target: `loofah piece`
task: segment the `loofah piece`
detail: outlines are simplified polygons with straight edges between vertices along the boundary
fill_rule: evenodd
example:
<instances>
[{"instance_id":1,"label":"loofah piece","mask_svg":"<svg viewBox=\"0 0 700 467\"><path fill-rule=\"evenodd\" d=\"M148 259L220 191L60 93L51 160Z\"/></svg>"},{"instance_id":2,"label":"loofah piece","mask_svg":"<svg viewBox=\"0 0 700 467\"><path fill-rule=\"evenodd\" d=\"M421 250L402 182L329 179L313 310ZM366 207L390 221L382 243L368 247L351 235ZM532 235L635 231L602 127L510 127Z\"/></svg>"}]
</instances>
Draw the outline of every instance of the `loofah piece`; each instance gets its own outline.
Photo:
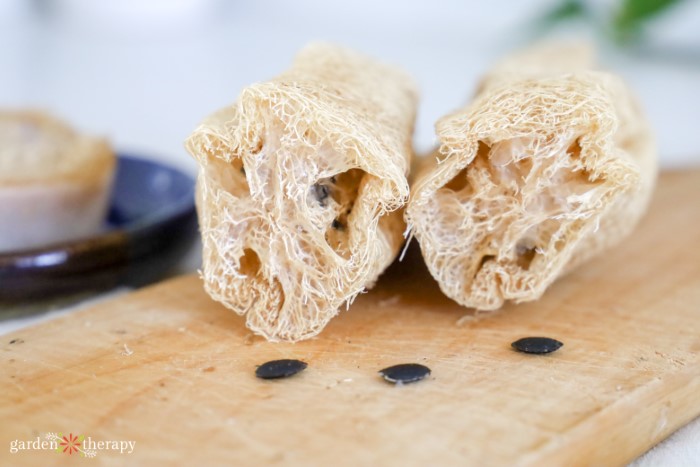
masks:
<instances>
[{"instance_id":1,"label":"loofah piece","mask_svg":"<svg viewBox=\"0 0 700 467\"><path fill-rule=\"evenodd\" d=\"M0 251L10 251L37 247L52 243L90 236L100 231L105 219L116 162L115 154L105 139L80 134L55 117L36 111L0 111Z\"/></svg>"},{"instance_id":2,"label":"loofah piece","mask_svg":"<svg viewBox=\"0 0 700 467\"><path fill-rule=\"evenodd\" d=\"M235 104L208 117L185 142L188 150L199 163L197 202L203 241L203 278L206 291L215 299L240 315L246 314L248 328L270 340L296 341L317 335L340 308L373 283L399 252L404 226L401 209L408 198L407 174L412 153L411 140L418 97L412 82L404 73L351 51L331 45L317 44L306 47L296 58L291 69L274 80L246 87Z\"/></svg>"},{"instance_id":3,"label":"loofah piece","mask_svg":"<svg viewBox=\"0 0 700 467\"><path fill-rule=\"evenodd\" d=\"M645 210L656 178L656 156L650 129L633 97L619 78L602 72L582 71L591 65L580 48L555 50L552 46L523 53L499 64L481 85L481 91L471 105L438 121L435 129L441 142L438 152L418 170L405 218L420 244L425 261L444 293L460 304L485 310L496 309L507 300L519 302L537 299L556 278L587 259L612 246L630 233Z\"/></svg>"},{"instance_id":4,"label":"loofah piece","mask_svg":"<svg viewBox=\"0 0 700 467\"><path fill-rule=\"evenodd\" d=\"M594 50L586 43L555 43L545 42L531 47L509 56L494 65L482 78L478 87L477 94L483 93L488 88L514 81L519 81L526 78L531 79L542 77L550 77L557 74L567 74L590 71L595 68L596 63Z\"/></svg>"}]
</instances>

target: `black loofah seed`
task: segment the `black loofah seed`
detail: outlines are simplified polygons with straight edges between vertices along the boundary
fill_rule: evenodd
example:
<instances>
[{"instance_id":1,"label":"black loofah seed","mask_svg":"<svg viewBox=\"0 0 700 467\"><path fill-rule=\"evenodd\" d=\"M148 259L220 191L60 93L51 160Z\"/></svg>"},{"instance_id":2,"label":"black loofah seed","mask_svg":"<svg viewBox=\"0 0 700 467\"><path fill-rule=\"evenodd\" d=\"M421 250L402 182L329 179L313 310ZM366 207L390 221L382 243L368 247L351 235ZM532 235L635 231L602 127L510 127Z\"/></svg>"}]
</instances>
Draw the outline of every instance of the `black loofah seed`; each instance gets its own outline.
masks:
<instances>
[{"instance_id":1,"label":"black loofah seed","mask_svg":"<svg viewBox=\"0 0 700 467\"><path fill-rule=\"evenodd\" d=\"M423 365L410 363L411 364L401 364L389 367L382 370L379 373L386 381L397 384L405 384L419 381L430 375L431 371L429 368Z\"/></svg>"},{"instance_id":2,"label":"black loofah seed","mask_svg":"<svg viewBox=\"0 0 700 467\"><path fill-rule=\"evenodd\" d=\"M512 343L511 345L515 350L526 353L535 354L545 354L553 352L563 346L563 343L557 340L546 337L525 337L527 338L522 338Z\"/></svg>"},{"instance_id":3,"label":"black loofah seed","mask_svg":"<svg viewBox=\"0 0 700 467\"><path fill-rule=\"evenodd\" d=\"M276 379L289 377L294 375L305 369L307 367L307 363L299 360L291 359L284 359L280 360L276 360L267 362L261 365L257 368L255 373L258 378L265 379Z\"/></svg>"}]
</instances>

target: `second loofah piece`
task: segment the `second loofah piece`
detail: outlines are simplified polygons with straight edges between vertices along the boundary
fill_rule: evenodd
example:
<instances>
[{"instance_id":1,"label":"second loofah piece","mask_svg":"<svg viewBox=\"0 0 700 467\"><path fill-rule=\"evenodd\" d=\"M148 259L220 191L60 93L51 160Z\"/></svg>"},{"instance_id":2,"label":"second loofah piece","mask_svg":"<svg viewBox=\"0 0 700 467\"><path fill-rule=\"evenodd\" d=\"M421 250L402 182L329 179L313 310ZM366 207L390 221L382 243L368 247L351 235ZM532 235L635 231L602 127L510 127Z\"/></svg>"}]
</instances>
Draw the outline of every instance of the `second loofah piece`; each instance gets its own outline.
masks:
<instances>
[{"instance_id":1,"label":"second loofah piece","mask_svg":"<svg viewBox=\"0 0 700 467\"><path fill-rule=\"evenodd\" d=\"M516 55L496 66L483 82L472 104L437 121L436 130L441 143L437 155L424 163L416 177L405 218L420 244L425 261L444 293L462 305L486 310L497 309L507 300L519 302L537 299L557 277L628 236L647 207L656 176L656 155L651 132L642 112L622 81L611 74L589 71L592 54L581 48L544 46Z\"/></svg>"}]
</instances>

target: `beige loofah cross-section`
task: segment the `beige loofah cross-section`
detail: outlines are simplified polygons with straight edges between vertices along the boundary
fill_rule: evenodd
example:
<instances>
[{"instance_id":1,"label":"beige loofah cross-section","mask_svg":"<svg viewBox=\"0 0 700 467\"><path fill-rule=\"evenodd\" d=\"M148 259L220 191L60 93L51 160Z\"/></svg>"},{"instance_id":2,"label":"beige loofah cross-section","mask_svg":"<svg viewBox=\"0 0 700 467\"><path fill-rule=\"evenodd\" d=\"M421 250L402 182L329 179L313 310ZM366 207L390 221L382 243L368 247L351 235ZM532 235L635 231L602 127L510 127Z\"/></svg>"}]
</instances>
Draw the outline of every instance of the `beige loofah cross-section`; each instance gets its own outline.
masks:
<instances>
[{"instance_id":1,"label":"beige loofah cross-section","mask_svg":"<svg viewBox=\"0 0 700 467\"><path fill-rule=\"evenodd\" d=\"M406 177L412 156L411 141L418 97L412 80L402 72L347 49L325 44L312 44L301 51L290 69L275 79L245 88L236 103L209 116L186 141L186 147L199 163L197 200L203 243L202 276L207 293L240 315L246 314L248 328L270 340L294 341L315 336L341 308L373 283L398 254L405 226L401 210L409 196Z\"/></svg>"},{"instance_id":2,"label":"beige loofah cross-section","mask_svg":"<svg viewBox=\"0 0 700 467\"><path fill-rule=\"evenodd\" d=\"M425 261L444 293L460 304L484 310L496 309L508 300L519 302L537 299L554 280L583 261L610 248L630 233L646 209L656 179L656 154L651 132L635 99L620 79L608 73L590 71L593 55L587 48L549 45L531 49L503 61L484 79L472 104L437 121L436 130L441 144L437 153L418 170L405 218L419 242Z\"/></svg>"}]
</instances>

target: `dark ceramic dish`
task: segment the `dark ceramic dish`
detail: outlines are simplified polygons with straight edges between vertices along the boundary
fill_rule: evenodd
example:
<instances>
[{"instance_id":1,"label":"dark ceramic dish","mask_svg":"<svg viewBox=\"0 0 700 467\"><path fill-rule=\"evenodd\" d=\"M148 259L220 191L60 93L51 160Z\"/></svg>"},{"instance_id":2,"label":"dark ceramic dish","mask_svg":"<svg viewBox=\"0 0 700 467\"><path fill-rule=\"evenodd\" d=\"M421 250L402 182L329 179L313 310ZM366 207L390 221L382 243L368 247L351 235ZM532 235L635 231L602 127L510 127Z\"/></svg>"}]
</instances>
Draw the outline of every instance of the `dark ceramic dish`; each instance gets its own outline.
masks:
<instances>
[{"instance_id":1,"label":"dark ceramic dish","mask_svg":"<svg viewBox=\"0 0 700 467\"><path fill-rule=\"evenodd\" d=\"M106 289L119 285L141 286L160 279L173 268L192 245L197 236L197 221L194 203L194 180L182 172L156 162L120 153L118 162L109 213L104 233L90 238L50 245L41 248L0 254L0 302L29 302L65 295Z\"/></svg>"}]
</instances>

